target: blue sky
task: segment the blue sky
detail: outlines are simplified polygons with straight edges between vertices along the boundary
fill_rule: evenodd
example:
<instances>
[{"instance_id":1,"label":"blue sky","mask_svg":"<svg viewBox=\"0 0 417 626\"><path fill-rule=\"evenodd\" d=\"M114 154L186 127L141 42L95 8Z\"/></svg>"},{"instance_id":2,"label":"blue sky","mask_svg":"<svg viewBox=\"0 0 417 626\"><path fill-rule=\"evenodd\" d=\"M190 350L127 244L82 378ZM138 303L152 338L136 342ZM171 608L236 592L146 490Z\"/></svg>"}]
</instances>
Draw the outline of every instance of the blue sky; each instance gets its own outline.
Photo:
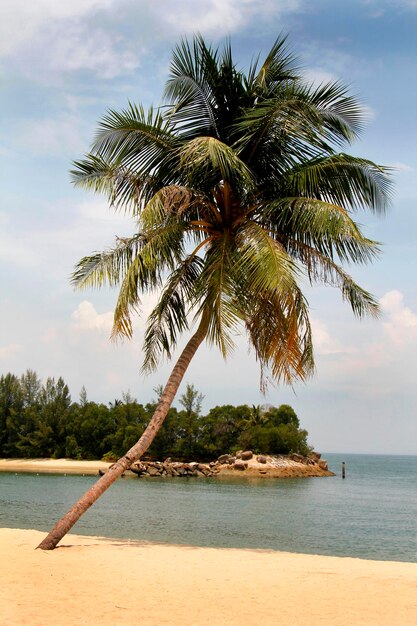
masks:
<instances>
[{"instance_id":1,"label":"blue sky","mask_svg":"<svg viewBox=\"0 0 417 626\"><path fill-rule=\"evenodd\" d=\"M170 52L181 36L199 31L216 45L230 35L236 61L243 69L258 52L266 53L279 33L288 32L290 45L300 58L307 79L317 82L339 79L348 84L366 108L368 123L361 139L348 151L395 168L393 204L384 218L358 213L367 235L383 243L383 256L371 266L350 269L356 279L379 299L384 313L380 320L357 321L336 290L321 288L307 291L314 328L317 374L307 385L272 388L265 399L259 393L259 368L241 339L235 355L225 364L217 352L201 349L185 378L205 394L205 410L217 404L289 403L294 407L317 450L417 454L417 407L416 382L417 324L416 255L417 86L417 0L158 0L32 0L2 0L0 26L1 125L0 130L1 193L0 216L0 371L20 374L31 367L43 378L62 375L76 400L83 384L91 400L108 402L128 390L142 403L154 397L153 388L166 380L170 365L165 363L153 377L140 377L141 340L146 314L137 321L133 342L113 344L108 340L116 292L74 292L68 280L73 267L81 256L111 245L115 235L131 234L133 226L125 216L112 214L102 198L73 189L68 178L71 162L87 152L98 120L108 108L122 109L128 101L159 104L169 66Z\"/></svg>"}]
</instances>

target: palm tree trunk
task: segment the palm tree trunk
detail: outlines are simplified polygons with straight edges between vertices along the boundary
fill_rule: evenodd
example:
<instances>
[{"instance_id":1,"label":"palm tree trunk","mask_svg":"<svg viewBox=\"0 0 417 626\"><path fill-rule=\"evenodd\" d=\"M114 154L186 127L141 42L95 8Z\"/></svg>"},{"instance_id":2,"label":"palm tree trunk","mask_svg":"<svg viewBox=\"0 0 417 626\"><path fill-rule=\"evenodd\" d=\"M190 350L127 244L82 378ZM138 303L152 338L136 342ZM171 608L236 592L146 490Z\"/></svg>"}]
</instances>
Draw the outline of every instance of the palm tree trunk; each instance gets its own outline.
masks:
<instances>
[{"instance_id":1,"label":"palm tree trunk","mask_svg":"<svg viewBox=\"0 0 417 626\"><path fill-rule=\"evenodd\" d=\"M144 454L151 444L163 423L174 399L184 375L195 353L205 338L207 331L207 324L206 317L203 313L203 317L197 330L188 342L175 365L164 389L157 407L145 431L136 444L103 475L71 508L57 523L51 531L38 547L44 550L52 550L84 513L128 468Z\"/></svg>"}]
</instances>

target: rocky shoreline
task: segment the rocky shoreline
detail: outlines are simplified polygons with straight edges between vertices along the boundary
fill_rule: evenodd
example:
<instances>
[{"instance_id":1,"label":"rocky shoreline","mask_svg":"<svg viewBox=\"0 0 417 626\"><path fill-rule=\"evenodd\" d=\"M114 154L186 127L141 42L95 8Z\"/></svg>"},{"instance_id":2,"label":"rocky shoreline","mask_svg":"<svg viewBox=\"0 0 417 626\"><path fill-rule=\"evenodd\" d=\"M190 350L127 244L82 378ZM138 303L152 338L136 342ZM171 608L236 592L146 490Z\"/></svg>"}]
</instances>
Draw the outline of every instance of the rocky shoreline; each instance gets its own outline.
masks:
<instances>
[{"instance_id":1,"label":"rocky shoreline","mask_svg":"<svg viewBox=\"0 0 417 626\"><path fill-rule=\"evenodd\" d=\"M125 476L134 475L141 477L226 477L242 476L266 478L289 478L312 477L335 476L328 468L327 462L321 458L320 453L313 453L309 458L297 454L287 455L254 455L252 451L239 451L234 455L226 454L222 455L216 460L209 463L191 462L178 462L169 458L164 461L139 461L133 464L129 470L125 472ZM100 474L104 474L106 470L100 470Z\"/></svg>"}]
</instances>

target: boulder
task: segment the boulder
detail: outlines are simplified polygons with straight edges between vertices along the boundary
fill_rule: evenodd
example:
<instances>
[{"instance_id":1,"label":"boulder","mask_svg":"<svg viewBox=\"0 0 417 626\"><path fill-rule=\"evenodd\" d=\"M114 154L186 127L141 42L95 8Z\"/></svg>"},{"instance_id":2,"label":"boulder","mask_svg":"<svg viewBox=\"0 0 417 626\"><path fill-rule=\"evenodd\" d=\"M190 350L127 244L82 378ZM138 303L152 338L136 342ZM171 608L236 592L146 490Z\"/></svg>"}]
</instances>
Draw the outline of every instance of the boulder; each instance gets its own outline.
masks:
<instances>
[{"instance_id":1,"label":"boulder","mask_svg":"<svg viewBox=\"0 0 417 626\"><path fill-rule=\"evenodd\" d=\"M318 462L319 467L324 470L328 471L328 464L326 460L322 459L321 458Z\"/></svg>"},{"instance_id":2,"label":"boulder","mask_svg":"<svg viewBox=\"0 0 417 626\"><path fill-rule=\"evenodd\" d=\"M238 459L234 462L233 467L234 469L242 471L246 470L248 464L243 461L244 460Z\"/></svg>"},{"instance_id":3,"label":"boulder","mask_svg":"<svg viewBox=\"0 0 417 626\"><path fill-rule=\"evenodd\" d=\"M134 474L138 475L142 475L146 470L146 469L145 465L140 462L137 462L130 467L130 469Z\"/></svg>"},{"instance_id":4,"label":"boulder","mask_svg":"<svg viewBox=\"0 0 417 626\"><path fill-rule=\"evenodd\" d=\"M321 454L314 451L312 453L311 451L310 457L314 462L318 463L321 457Z\"/></svg>"},{"instance_id":5,"label":"boulder","mask_svg":"<svg viewBox=\"0 0 417 626\"><path fill-rule=\"evenodd\" d=\"M237 459L241 459L241 456L243 451L241 450L240 450L236 452L235 456Z\"/></svg>"},{"instance_id":6,"label":"boulder","mask_svg":"<svg viewBox=\"0 0 417 626\"><path fill-rule=\"evenodd\" d=\"M267 458L265 456L261 455L260 455L256 457L257 462L259 463L266 464L267 462Z\"/></svg>"},{"instance_id":7,"label":"boulder","mask_svg":"<svg viewBox=\"0 0 417 626\"><path fill-rule=\"evenodd\" d=\"M293 455L292 453L292 459L297 462L302 463L306 462L305 461L304 457L298 454L294 453Z\"/></svg>"},{"instance_id":8,"label":"boulder","mask_svg":"<svg viewBox=\"0 0 417 626\"><path fill-rule=\"evenodd\" d=\"M161 471L158 467L152 466L148 466L147 470L147 474L150 476L157 476L161 475Z\"/></svg>"},{"instance_id":9,"label":"boulder","mask_svg":"<svg viewBox=\"0 0 417 626\"><path fill-rule=\"evenodd\" d=\"M241 454L240 458L243 460L248 460L252 459L253 455L253 452L251 451L242 451Z\"/></svg>"},{"instance_id":10,"label":"boulder","mask_svg":"<svg viewBox=\"0 0 417 626\"><path fill-rule=\"evenodd\" d=\"M225 454L218 457L218 462L221 463L228 463L230 458L234 458L229 454Z\"/></svg>"}]
</instances>

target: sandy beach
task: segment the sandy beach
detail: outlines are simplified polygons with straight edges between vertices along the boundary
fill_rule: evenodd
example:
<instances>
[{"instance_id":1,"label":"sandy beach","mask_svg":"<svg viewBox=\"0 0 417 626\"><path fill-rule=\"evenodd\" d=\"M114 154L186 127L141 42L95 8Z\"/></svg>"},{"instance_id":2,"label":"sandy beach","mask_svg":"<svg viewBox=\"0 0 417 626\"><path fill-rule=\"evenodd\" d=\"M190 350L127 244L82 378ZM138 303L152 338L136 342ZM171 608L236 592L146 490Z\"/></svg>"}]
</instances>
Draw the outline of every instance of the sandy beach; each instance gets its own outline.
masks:
<instances>
[{"instance_id":1,"label":"sandy beach","mask_svg":"<svg viewBox=\"0 0 417 626\"><path fill-rule=\"evenodd\" d=\"M270 626L278 624L290 625L312 624L346 626L370 625L381 626L415 626L417 613L417 564L376 561L249 550L199 548L129 542L107 539L69 535L63 539L61 547L50 553L34 549L45 533L32 530L0 529L0 558L2 565L0 592L0 625L5 626L63 626L137 623L146 626L228 626L241 624Z\"/></svg>"},{"instance_id":2,"label":"sandy beach","mask_svg":"<svg viewBox=\"0 0 417 626\"><path fill-rule=\"evenodd\" d=\"M101 461L81 461L66 459L0 459L0 471L15 472L61 473L98 475L99 470L105 470L112 464Z\"/></svg>"}]
</instances>

